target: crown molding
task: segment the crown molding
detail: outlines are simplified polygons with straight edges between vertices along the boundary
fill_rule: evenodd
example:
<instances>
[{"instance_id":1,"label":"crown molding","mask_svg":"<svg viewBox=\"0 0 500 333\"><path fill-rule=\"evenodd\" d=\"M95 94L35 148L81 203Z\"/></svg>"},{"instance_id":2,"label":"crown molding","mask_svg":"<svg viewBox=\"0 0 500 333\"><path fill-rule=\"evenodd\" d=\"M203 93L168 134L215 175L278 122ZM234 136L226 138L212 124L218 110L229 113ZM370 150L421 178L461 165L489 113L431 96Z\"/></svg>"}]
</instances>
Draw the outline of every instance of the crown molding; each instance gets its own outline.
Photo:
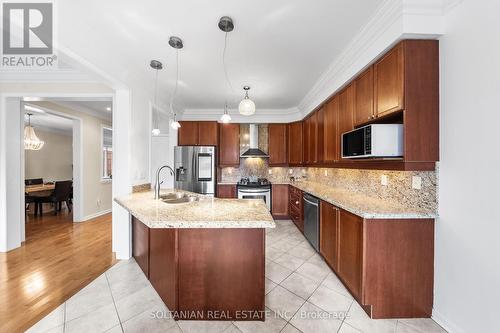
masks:
<instances>
[{"instance_id":1,"label":"crown molding","mask_svg":"<svg viewBox=\"0 0 500 333\"><path fill-rule=\"evenodd\" d=\"M244 116L239 114L237 109L229 109L228 112L232 119L231 122L246 123L286 123L302 119L302 113L298 108L294 107L295 108L283 109L257 109L255 114L251 116ZM178 115L180 120L208 120L219 121L223 113L222 107L221 109L186 109Z\"/></svg>"},{"instance_id":2,"label":"crown molding","mask_svg":"<svg viewBox=\"0 0 500 333\"><path fill-rule=\"evenodd\" d=\"M76 70L60 69L62 70L30 71L22 71L0 70L0 83L76 83L97 83L97 81L89 75Z\"/></svg>"},{"instance_id":3,"label":"crown molding","mask_svg":"<svg viewBox=\"0 0 500 333\"><path fill-rule=\"evenodd\" d=\"M111 113L107 114L79 105L76 105L72 103L67 101L55 100L50 100L49 102L63 107L78 112L89 115L91 116L108 122L112 122L112 115Z\"/></svg>"},{"instance_id":4,"label":"crown molding","mask_svg":"<svg viewBox=\"0 0 500 333\"><path fill-rule=\"evenodd\" d=\"M375 12L370 19L343 51L330 65L300 102L298 108L304 116L313 111L331 96L348 84L354 77L374 62L384 53L402 39L409 38L420 38L435 39L444 33L444 15L451 2L458 2L462 0L386 0Z\"/></svg>"}]
</instances>

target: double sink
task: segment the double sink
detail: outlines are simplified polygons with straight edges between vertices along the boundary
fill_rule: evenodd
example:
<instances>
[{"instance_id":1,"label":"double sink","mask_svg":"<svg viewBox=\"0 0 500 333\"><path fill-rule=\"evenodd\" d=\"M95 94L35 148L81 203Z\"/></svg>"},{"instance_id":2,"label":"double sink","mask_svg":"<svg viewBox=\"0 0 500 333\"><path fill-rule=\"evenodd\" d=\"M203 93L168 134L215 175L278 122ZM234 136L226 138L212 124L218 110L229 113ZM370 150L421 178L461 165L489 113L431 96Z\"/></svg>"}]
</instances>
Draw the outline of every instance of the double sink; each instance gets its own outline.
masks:
<instances>
[{"instance_id":1,"label":"double sink","mask_svg":"<svg viewBox=\"0 0 500 333\"><path fill-rule=\"evenodd\" d=\"M160 200L165 203L170 204L178 204L194 202L199 200L200 199L196 196L187 194L188 193L177 192L173 192L175 193L168 193L160 195Z\"/></svg>"}]
</instances>

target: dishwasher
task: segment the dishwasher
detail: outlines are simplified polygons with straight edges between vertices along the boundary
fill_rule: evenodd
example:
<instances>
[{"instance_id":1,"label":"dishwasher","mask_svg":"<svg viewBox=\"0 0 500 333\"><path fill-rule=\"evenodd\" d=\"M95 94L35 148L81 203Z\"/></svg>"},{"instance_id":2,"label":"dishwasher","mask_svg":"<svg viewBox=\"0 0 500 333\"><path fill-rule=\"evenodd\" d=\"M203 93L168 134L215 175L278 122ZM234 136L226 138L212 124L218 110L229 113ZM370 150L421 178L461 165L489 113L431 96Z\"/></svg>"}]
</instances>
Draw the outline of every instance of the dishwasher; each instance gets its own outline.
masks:
<instances>
[{"instance_id":1,"label":"dishwasher","mask_svg":"<svg viewBox=\"0 0 500 333\"><path fill-rule=\"evenodd\" d=\"M304 220L304 234L306 238L315 249L319 252L319 206L320 200L313 196L305 193L303 194Z\"/></svg>"}]
</instances>

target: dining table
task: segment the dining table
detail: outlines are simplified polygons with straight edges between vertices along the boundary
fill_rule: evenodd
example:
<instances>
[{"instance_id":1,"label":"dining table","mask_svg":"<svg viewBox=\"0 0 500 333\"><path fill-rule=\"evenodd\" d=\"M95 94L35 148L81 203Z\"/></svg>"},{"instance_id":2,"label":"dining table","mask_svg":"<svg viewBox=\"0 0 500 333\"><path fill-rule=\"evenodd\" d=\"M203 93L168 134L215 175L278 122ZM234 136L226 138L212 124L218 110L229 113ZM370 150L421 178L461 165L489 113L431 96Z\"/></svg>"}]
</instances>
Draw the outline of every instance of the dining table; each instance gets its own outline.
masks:
<instances>
[{"instance_id":1,"label":"dining table","mask_svg":"<svg viewBox=\"0 0 500 333\"><path fill-rule=\"evenodd\" d=\"M42 184L30 185L25 186L25 193L32 197L43 197L51 195L55 187L55 183L50 183L46 184ZM43 212L51 212L55 209L53 204L47 203L43 204ZM35 211L35 204L29 206L28 214L34 215Z\"/></svg>"}]
</instances>

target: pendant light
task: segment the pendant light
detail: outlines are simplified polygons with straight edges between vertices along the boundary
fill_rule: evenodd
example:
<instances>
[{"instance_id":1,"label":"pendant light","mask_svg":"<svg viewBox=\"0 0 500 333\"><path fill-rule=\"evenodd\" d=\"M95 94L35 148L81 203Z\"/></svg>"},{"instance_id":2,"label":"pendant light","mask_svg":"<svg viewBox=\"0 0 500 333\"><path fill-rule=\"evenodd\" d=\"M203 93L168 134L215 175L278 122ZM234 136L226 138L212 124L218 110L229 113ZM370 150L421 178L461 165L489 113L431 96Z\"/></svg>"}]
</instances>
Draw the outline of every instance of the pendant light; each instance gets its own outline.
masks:
<instances>
[{"instance_id":1,"label":"pendant light","mask_svg":"<svg viewBox=\"0 0 500 333\"><path fill-rule=\"evenodd\" d=\"M161 132L159 128L159 113L157 105L157 95L158 77L158 73L163 67L161 62L156 60L151 60L150 64L151 68L155 69L156 72L155 77L155 85L154 102L153 111L152 109L153 115L153 125L152 136L156 136L160 135ZM155 114L156 112L156 116L155 118Z\"/></svg>"},{"instance_id":2,"label":"pendant light","mask_svg":"<svg viewBox=\"0 0 500 333\"><path fill-rule=\"evenodd\" d=\"M177 121L176 116L176 112L174 111L173 104L178 87L179 77L179 49L183 49L183 44L182 40L178 37L172 36L169 40L169 45L175 49L176 49L176 77L175 88L170 101L170 109L173 115L173 120L171 124L171 128L175 130L179 129L181 126L179 122Z\"/></svg>"},{"instance_id":3,"label":"pendant light","mask_svg":"<svg viewBox=\"0 0 500 333\"><path fill-rule=\"evenodd\" d=\"M222 55L222 59L225 78L226 84L226 91L229 87L233 90L230 82L228 76L227 68L225 58L227 46L227 40L228 32L231 32L234 28L234 24L231 18L227 16L223 16L219 21L218 25L220 29L225 33L224 46ZM227 100L227 96L226 98L224 108L224 112L220 119L222 123L228 123L231 121L231 117L228 113Z\"/></svg>"},{"instance_id":4,"label":"pendant light","mask_svg":"<svg viewBox=\"0 0 500 333\"><path fill-rule=\"evenodd\" d=\"M240 102L239 106L239 110L240 114L245 115L247 116L252 115L255 113L255 103L251 100L250 99L248 95L248 91L250 90L250 86L244 86L243 88L245 91L245 95L244 99Z\"/></svg>"},{"instance_id":5,"label":"pendant light","mask_svg":"<svg viewBox=\"0 0 500 333\"><path fill-rule=\"evenodd\" d=\"M45 142L39 139L36 134L32 126L31 125L31 118L32 114L28 112L28 126L25 127L24 132L24 146L25 150L39 150L43 147Z\"/></svg>"}]
</instances>

